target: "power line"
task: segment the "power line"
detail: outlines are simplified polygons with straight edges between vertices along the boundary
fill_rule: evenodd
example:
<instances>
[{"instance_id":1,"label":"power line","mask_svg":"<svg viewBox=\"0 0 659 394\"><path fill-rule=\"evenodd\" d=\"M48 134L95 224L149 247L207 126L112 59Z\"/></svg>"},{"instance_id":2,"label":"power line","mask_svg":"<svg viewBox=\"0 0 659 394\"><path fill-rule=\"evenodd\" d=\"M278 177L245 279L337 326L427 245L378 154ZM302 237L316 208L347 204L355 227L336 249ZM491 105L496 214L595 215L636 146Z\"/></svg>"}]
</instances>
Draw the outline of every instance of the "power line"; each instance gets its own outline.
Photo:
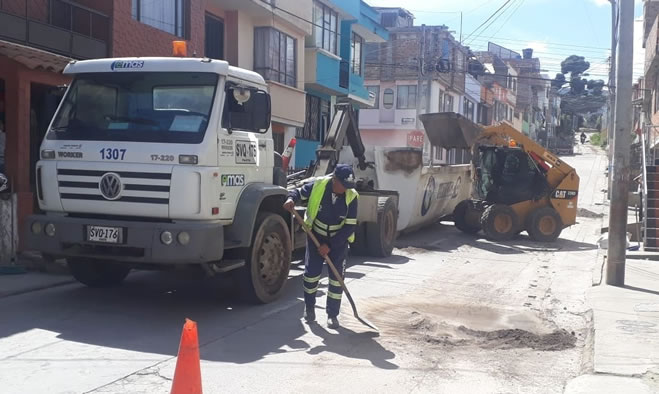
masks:
<instances>
[{"instance_id":1,"label":"power line","mask_svg":"<svg viewBox=\"0 0 659 394\"><path fill-rule=\"evenodd\" d=\"M508 17L500 27L489 39L491 39L499 33L508 22L517 12L525 2L525 0L520 0L519 4L517 6Z\"/></svg>"},{"instance_id":2,"label":"power line","mask_svg":"<svg viewBox=\"0 0 659 394\"><path fill-rule=\"evenodd\" d=\"M507 4L506 8L493 19L492 20L480 33L480 34L476 36L469 41L471 43L475 39L485 34L485 33L490 27L494 25L495 22L505 14L508 10L512 9L512 6L519 0L513 0L516 2L512 3L507 3Z\"/></svg>"},{"instance_id":3,"label":"power line","mask_svg":"<svg viewBox=\"0 0 659 394\"><path fill-rule=\"evenodd\" d=\"M492 14L491 14L489 18L484 22L465 38L465 42L475 33L488 23L493 18L505 7L513 0L506 0L503 5Z\"/></svg>"}]
</instances>

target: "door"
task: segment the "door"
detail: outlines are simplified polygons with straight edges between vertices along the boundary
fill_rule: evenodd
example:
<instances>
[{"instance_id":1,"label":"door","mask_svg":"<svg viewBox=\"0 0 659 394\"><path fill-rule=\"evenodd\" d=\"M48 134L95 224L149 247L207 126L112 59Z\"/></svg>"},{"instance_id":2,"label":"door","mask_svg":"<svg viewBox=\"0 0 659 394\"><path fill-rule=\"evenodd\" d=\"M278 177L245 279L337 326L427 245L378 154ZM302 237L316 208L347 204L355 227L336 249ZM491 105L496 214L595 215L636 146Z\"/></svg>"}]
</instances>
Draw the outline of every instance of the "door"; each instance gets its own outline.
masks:
<instances>
[{"instance_id":1,"label":"door","mask_svg":"<svg viewBox=\"0 0 659 394\"><path fill-rule=\"evenodd\" d=\"M224 60L224 22L220 19L206 13L205 20L205 56L213 59Z\"/></svg>"}]
</instances>

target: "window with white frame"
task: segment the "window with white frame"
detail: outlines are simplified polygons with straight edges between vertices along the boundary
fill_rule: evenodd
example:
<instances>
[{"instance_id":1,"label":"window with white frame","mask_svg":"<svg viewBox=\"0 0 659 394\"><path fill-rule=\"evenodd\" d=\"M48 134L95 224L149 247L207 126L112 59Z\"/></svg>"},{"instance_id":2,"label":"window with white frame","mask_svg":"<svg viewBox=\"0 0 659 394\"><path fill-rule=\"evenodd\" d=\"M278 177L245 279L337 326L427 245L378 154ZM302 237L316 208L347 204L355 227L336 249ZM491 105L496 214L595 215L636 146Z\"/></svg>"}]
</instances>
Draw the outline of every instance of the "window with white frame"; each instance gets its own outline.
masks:
<instances>
[{"instance_id":1,"label":"window with white frame","mask_svg":"<svg viewBox=\"0 0 659 394\"><path fill-rule=\"evenodd\" d=\"M374 96L375 100L373 109L378 109L379 107L379 103L380 99L379 94L380 90L380 86L375 85L373 86L366 86L367 91L369 92L369 96Z\"/></svg>"},{"instance_id":2,"label":"window with white frame","mask_svg":"<svg viewBox=\"0 0 659 394\"><path fill-rule=\"evenodd\" d=\"M364 41L362 37L353 32L351 40L351 72L356 75L362 75L362 57L363 47Z\"/></svg>"},{"instance_id":3,"label":"window with white frame","mask_svg":"<svg viewBox=\"0 0 659 394\"><path fill-rule=\"evenodd\" d=\"M454 97L447 93L444 97L444 107L443 112L454 112Z\"/></svg>"},{"instance_id":4,"label":"window with white frame","mask_svg":"<svg viewBox=\"0 0 659 394\"><path fill-rule=\"evenodd\" d=\"M417 85L397 85L397 102L396 109L416 109L417 91Z\"/></svg>"},{"instance_id":5,"label":"window with white frame","mask_svg":"<svg viewBox=\"0 0 659 394\"><path fill-rule=\"evenodd\" d=\"M316 47L324 49L333 54L338 54L337 47L338 25L338 13L327 6L319 2L314 2L313 18L314 26L313 25L315 43Z\"/></svg>"},{"instance_id":6,"label":"window with white frame","mask_svg":"<svg viewBox=\"0 0 659 394\"><path fill-rule=\"evenodd\" d=\"M463 112L465 116L466 117L471 120L474 121L474 115L475 103L465 97L463 101Z\"/></svg>"},{"instance_id":7,"label":"window with white frame","mask_svg":"<svg viewBox=\"0 0 659 394\"><path fill-rule=\"evenodd\" d=\"M185 0L162 0L158 1L146 0L132 0L132 8L131 12L133 19L150 26L179 37L185 37Z\"/></svg>"},{"instance_id":8,"label":"window with white frame","mask_svg":"<svg viewBox=\"0 0 659 394\"><path fill-rule=\"evenodd\" d=\"M254 71L260 74L267 80L274 81L291 86L296 86L296 62L297 58L296 49L296 39L271 27L256 27L254 35Z\"/></svg>"},{"instance_id":9,"label":"window with white frame","mask_svg":"<svg viewBox=\"0 0 659 394\"><path fill-rule=\"evenodd\" d=\"M383 107L386 109L390 109L393 107L394 101L394 93L393 89L389 88L388 88L384 90L383 95Z\"/></svg>"}]
</instances>

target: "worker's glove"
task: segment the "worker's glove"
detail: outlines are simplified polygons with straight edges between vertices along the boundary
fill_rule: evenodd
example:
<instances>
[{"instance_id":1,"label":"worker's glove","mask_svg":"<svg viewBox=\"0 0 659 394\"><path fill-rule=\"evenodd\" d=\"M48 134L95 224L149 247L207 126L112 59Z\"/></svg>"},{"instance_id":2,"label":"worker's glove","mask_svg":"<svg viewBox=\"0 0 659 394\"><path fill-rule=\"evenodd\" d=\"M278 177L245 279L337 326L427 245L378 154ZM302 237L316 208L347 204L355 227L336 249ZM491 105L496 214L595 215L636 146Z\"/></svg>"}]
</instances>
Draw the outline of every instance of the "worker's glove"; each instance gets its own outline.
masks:
<instances>
[{"instance_id":1,"label":"worker's glove","mask_svg":"<svg viewBox=\"0 0 659 394\"><path fill-rule=\"evenodd\" d=\"M328 245L327 244L323 244L318 247L318 253L322 256L324 257L328 255L330 251L330 249Z\"/></svg>"},{"instance_id":2,"label":"worker's glove","mask_svg":"<svg viewBox=\"0 0 659 394\"><path fill-rule=\"evenodd\" d=\"M290 199L287 199L283 206L287 211L293 211L295 207L295 202L293 199L289 198Z\"/></svg>"}]
</instances>

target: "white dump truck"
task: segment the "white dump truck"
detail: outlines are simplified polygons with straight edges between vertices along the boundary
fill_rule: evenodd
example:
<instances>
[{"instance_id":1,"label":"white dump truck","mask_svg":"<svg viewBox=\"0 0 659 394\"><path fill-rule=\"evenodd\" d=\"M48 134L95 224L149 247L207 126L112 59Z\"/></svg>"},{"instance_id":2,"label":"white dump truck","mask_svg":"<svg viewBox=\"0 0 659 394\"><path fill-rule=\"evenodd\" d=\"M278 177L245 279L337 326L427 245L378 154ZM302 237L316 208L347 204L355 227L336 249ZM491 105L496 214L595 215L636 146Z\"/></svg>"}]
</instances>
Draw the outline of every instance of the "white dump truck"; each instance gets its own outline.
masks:
<instances>
[{"instance_id":1,"label":"white dump truck","mask_svg":"<svg viewBox=\"0 0 659 394\"><path fill-rule=\"evenodd\" d=\"M131 269L165 269L196 268L213 275L232 271L243 295L251 301L266 303L278 298L288 277L292 250L303 245L305 239L290 214L282 209L288 187L294 186L281 167L281 158L274 150L270 124L270 98L264 78L254 72L230 66L224 61L196 58L115 58L71 62L63 72L74 77L45 135L36 168L37 196L41 212L28 218L25 235L26 248L66 259L75 279L93 288L121 283ZM410 173L390 171L381 157L367 163L351 111L339 109L333 121L338 149L329 140L318 152L314 175L327 175L339 159L344 137L358 148L354 165L367 177L382 165L384 172L375 179L362 179L360 185L358 245L365 252L379 256L390 255L398 229L399 195L414 201L410 174L429 184L419 205L403 227L419 222L417 216L438 217L444 210L433 204L456 193L456 185L446 188L440 179L432 180L421 166ZM402 177L397 182L387 177Z\"/></svg>"}]
</instances>

